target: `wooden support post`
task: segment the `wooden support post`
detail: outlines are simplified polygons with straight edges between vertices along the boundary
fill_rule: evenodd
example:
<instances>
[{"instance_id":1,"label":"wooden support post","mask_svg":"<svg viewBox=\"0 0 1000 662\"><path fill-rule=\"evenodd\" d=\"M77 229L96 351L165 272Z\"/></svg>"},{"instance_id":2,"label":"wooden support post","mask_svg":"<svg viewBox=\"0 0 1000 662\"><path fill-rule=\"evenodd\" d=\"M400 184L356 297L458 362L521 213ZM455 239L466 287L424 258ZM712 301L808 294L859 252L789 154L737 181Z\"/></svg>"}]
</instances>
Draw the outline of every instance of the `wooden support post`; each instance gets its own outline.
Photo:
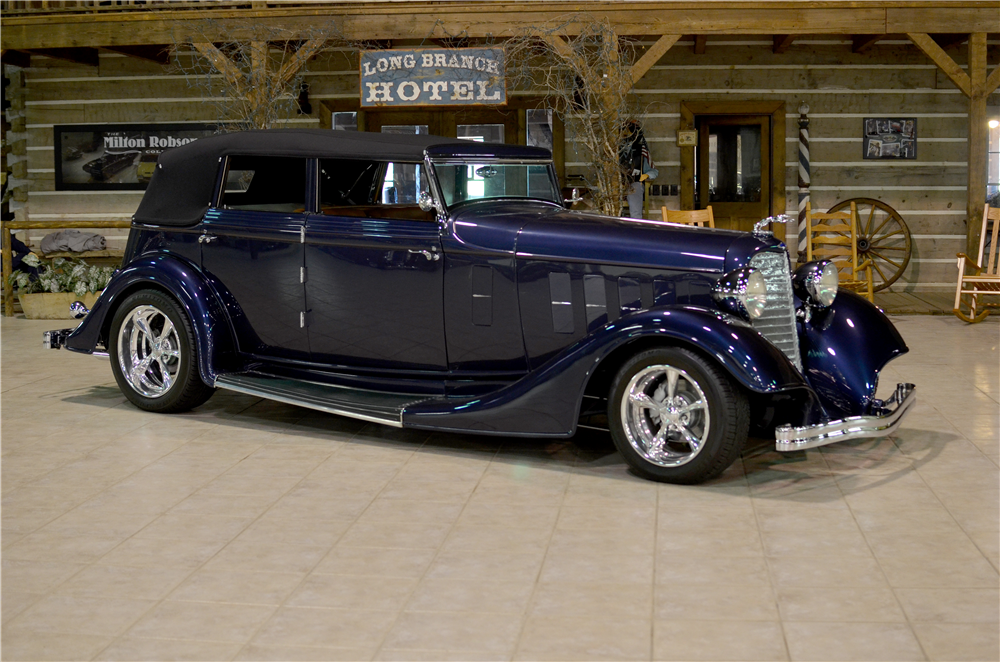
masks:
<instances>
[{"instance_id":1,"label":"wooden support post","mask_svg":"<svg viewBox=\"0 0 1000 662\"><path fill-rule=\"evenodd\" d=\"M707 41L707 36L703 35L695 35L694 52L696 54L704 54L705 52Z\"/></svg>"},{"instance_id":2,"label":"wooden support post","mask_svg":"<svg viewBox=\"0 0 1000 662\"><path fill-rule=\"evenodd\" d=\"M986 79L986 32L970 33L968 48L970 88L969 130L968 177L968 198L967 211L968 215L967 244L966 255L976 255L979 247L982 225L976 221L981 218L986 196L987 152Z\"/></svg>"},{"instance_id":3,"label":"wooden support post","mask_svg":"<svg viewBox=\"0 0 1000 662\"><path fill-rule=\"evenodd\" d=\"M775 54L785 53L791 46L797 35L780 34L782 35L774 35L773 38L772 52Z\"/></svg>"}]
</instances>

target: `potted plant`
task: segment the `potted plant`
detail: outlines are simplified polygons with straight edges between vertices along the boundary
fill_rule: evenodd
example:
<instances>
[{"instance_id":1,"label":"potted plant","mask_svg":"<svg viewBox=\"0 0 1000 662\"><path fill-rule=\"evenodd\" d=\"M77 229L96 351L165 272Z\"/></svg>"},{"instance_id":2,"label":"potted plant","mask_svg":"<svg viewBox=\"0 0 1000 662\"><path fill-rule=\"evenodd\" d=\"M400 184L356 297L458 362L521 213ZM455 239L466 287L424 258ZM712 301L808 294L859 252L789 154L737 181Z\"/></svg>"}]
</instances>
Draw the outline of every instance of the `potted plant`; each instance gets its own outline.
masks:
<instances>
[{"instance_id":1,"label":"potted plant","mask_svg":"<svg viewBox=\"0 0 1000 662\"><path fill-rule=\"evenodd\" d=\"M66 319L74 317L68 308L73 301L81 300L88 308L92 307L115 271L115 267L104 267L89 265L82 260L59 258L48 260L31 253L24 257L23 264L37 269L38 276L15 270L11 275L9 285L16 290L26 319Z\"/></svg>"}]
</instances>

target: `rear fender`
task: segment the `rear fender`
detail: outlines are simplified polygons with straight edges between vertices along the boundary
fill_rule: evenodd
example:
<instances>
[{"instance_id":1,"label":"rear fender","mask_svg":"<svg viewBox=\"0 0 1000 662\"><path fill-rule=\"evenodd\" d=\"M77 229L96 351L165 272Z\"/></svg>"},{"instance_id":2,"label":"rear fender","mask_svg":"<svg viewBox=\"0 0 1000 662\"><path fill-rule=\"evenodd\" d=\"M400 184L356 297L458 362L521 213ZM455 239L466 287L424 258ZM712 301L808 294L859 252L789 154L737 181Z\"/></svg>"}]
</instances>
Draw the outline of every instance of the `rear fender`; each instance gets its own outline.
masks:
<instances>
[{"instance_id":1,"label":"rear fender","mask_svg":"<svg viewBox=\"0 0 1000 662\"><path fill-rule=\"evenodd\" d=\"M805 374L832 419L871 414L871 405L877 388L879 373L888 361L909 351L906 344L890 320L875 306L859 295L841 289L832 306L825 311L816 311L808 322L798 321L799 340Z\"/></svg>"},{"instance_id":2,"label":"rear fender","mask_svg":"<svg viewBox=\"0 0 1000 662\"><path fill-rule=\"evenodd\" d=\"M627 344L644 339L660 340L664 343L689 347L716 361L740 384L753 392L772 393L797 389L809 389L801 375L784 355L749 325L731 316L700 306L671 306L638 311L616 320L567 349L515 383L484 396L444 402L439 400L410 406L402 413L405 426L486 433L540 436L569 436L574 433L584 391L590 378L617 349L627 350Z\"/></svg>"},{"instance_id":3,"label":"rear fender","mask_svg":"<svg viewBox=\"0 0 1000 662\"><path fill-rule=\"evenodd\" d=\"M139 257L115 274L90 312L66 340L66 349L91 354L101 345L108 348L111 321L119 305L131 294L142 289L154 289L166 293L178 301L190 320L198 349L199 373L205 384L213 385L218 375L231 369L235 359L235 344L230 321L215 292L197 266L174 255L161 254Z\"/></svg>"}]
</instances>

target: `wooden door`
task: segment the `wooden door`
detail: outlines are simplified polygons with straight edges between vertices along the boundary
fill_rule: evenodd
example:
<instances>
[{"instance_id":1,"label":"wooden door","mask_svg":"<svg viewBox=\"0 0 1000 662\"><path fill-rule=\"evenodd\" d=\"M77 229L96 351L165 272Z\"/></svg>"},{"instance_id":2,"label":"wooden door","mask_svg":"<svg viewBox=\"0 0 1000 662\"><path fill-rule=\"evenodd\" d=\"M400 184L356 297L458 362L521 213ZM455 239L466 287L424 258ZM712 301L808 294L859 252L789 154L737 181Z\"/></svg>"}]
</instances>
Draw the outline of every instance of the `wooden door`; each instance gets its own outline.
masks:
<instances>
[{"instance_id":1,"label":"wooden door","mask_svg":"<svg viewBox=\"0 0 1000 662\"><path fill-rule=\"evenodd\" d=\"M698 131L696 208L712 206L716 227L750 231L757 221L772 215L771 176L771 115L703 115L695 118Z\"/></svg>"}]
</instances>

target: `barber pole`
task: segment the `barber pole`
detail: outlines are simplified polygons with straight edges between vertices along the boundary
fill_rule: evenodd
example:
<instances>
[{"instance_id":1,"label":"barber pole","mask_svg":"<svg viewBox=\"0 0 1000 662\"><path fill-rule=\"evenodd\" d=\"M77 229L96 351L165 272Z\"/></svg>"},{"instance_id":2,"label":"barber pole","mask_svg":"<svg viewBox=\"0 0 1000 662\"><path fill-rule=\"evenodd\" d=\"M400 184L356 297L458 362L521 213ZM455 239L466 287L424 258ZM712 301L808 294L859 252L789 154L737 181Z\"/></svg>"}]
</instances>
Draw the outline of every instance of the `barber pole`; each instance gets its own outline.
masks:
<instances>
[{"instance_id":1,"label":"barber pole","mask_svg":"<svg viewBox=\"0 0 1000 662\"><path fill-rule=\"evenodd\" d=\"M798 200L798 226L799 232L798 245L799 261L804 261L804 255L807 249L807 231L806 206L809 201L810 169L808 119L809 106L803 101L798 110L800 116L798 122L800 128L799 135Z\"/></svg>"}]
</instances>

